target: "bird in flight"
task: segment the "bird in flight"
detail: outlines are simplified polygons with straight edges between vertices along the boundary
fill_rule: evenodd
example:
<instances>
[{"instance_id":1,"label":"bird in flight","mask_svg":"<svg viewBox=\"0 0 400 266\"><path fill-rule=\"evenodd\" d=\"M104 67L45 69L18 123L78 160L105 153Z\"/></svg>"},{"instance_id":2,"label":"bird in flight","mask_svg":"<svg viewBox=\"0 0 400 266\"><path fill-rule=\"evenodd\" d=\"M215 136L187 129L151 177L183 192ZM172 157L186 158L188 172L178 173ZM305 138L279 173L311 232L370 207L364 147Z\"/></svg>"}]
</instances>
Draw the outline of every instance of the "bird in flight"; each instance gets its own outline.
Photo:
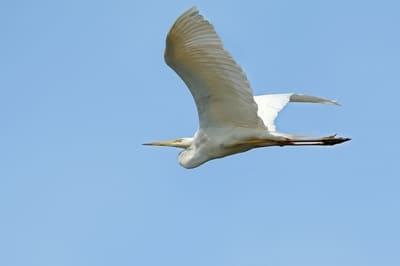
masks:
<instances>
[{"instance_id":1,"label":"bird in flight","mask_svg":"<svg viewBox=\"0 0 400 266\"><path fill-rule=\"evenodd\" d=\"M152 142L143 145L164 146L174 147L183 149L179 154L178 158L180 165L186 168L194 168L210 160L247 151L254 148L274 146L332 145L347 142L349 138L336 137L336 135L318 138L306 138L277 131L274 122L280 110L289 102L300 102L317 103L339 105L336 101L306 95L290 93L253 96L252 90L245 73L224 47L214 28L198 11L196 7L192 7L181 15L174 23L167 36L164 57L166 62L180 77L189 89L194 99L198 113L199 127L193 137L179 138L175 140Z\"/></svg>"}]
</instances>

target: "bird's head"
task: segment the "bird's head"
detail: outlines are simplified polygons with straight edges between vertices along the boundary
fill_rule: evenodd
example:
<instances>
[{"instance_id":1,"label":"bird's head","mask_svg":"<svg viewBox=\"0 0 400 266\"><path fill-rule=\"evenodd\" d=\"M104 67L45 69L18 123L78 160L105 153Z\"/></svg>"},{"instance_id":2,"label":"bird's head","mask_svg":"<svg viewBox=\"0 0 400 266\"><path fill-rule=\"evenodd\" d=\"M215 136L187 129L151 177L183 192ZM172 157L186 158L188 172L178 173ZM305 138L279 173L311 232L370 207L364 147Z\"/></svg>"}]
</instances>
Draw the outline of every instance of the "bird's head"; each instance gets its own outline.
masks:
<instances>
[{"instance_id":1,"label":"bird's head","mask_svg":"<svg viewBox=\"0 0 400 266\"><path fill-rule=\"evenodd\" d=\"M194 138L178 138L178 139L163 141L159 141L147 143L146 143L142 145L157 146L166 146L171 147L182 148L183 150L179 153L178 160L181 165L182 166L186 168L194 168L208 160L200 158L197 158L200 156L196 152L195 146L191 146L193 142Z\"/></svg>"},{"instance_id":2,"label":"bird's head","mask_svg":"<svg viewBox=\"0 0 400 266\"><path fill-rule=\"evenodd\" d=\"M180 148L186 149L187 148L192 144L193 140L193 138L176 138L178 139L163 141L159 141L147 143L142 144L144 145L155 146L164 146Z\"/></svg>"}]
</instances>

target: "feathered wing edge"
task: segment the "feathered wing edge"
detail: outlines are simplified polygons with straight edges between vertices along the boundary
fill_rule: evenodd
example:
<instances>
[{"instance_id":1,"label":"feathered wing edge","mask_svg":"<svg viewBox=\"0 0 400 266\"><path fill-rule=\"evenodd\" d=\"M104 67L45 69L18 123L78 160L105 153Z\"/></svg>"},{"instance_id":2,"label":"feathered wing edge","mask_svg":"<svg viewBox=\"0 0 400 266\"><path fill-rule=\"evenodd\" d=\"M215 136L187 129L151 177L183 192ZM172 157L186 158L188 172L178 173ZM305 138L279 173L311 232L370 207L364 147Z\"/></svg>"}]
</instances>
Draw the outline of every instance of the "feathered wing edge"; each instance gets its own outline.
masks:
<instances>
[{"instance_id":1,"label":"feathered wing edge","mask_svg":"<svg viewBox=\"0 0 400 266\"><path fill-rule=\"evenodd\" d=\"M198 111L200 128L207 130L207 128L226 126L247 127L259 128L264 126L262 122L257 115L257 106L253 98L253 94L248 80L243 70L235 61L228 51L224 47L212 24L203 17L194 6L182 14L175 22L167 35L165 52L164 56L166 62L182 79L189 89L195 101Z\"/></svg>"},{"instance_id":2,"label":"feathered wing edge","mask_svg":"<svg viewBox=\"0 0 400 266\"><path fill-rule=\"evenodd\" d=\"M269 131L274 132L276 131L275 120L281 110L290 102L316 103L327 104L339 105L339 103L333 100L326 99L314 96L291 93L285 94L272 94L255 96L254 99L257 104L258 108L258 115L262 120Z\"/></svg>"}]
</instances>

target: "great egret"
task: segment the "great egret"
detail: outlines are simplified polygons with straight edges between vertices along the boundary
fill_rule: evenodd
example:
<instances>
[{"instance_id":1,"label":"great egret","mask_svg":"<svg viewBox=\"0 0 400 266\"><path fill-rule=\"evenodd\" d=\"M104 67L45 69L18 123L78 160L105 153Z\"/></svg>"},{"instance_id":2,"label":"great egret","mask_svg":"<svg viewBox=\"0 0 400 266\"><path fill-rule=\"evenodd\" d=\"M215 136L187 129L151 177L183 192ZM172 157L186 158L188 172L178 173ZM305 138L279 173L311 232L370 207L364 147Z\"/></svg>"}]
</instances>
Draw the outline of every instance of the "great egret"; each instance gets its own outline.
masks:
<instances>
[{"instance_id":1,"label":"great egret","mask_svg":"<svg viewBox=\"0 0 400 266\"><path fill-rule=\"evenodd\" d=\"M304 102L330 104L337 104L337 102L317 97L290 93L254 96L248 80L241 68L224 48L221 41L212 25L200 15L196 7L192 7L181 15L174 23L166 38L165 61L184 81L194 98L197 107L199 122L199 127L193 138L180 138L173 140L148 143L143 145L167 146L185 149L179 153L179 164L186 168L194 168L210 160L250 150L257 147L300 145L335 145L351 139L345 138L333 136L311 139L302 138L297 136L278 132L275 127L274 121L281 109L289 102Z\"/></svg>"}]
</instances>

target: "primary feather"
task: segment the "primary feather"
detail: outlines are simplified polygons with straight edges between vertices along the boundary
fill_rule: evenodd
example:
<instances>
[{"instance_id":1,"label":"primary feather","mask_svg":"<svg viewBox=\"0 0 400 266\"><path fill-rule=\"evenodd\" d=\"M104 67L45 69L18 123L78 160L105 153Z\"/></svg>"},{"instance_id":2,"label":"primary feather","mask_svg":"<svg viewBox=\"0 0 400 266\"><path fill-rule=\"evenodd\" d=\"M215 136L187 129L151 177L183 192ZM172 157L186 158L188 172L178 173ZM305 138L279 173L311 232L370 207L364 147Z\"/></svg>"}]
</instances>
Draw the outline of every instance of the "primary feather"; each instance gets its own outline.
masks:
<instances>
[{"instance_id":1,"label":"primary feather","mask_svg":"<svg viewBox=\"0 0 400 266\"><path fill-rule=\"evenodd\" d=\"M314 96L290 93L284 94L271 94L255 96L254 95L254 99L257 104L258 108L258 115L262 120L264 124L268 129L270 131L276 131L276 127L274 122L279 112L290 102L318 103L327 104L333 104L337 105L339 104L335 101L321 98Z\"/></svg>"},{"instance_id":2,"label":"primary feather","mask_svg":"<svg viewBox=\"0 0 400 266\"><path fill-rule=\"evenodd\" d=\"M248 127L263 127L262 121L257 115L257 106L253 98L253 94L248 80L241 68L224 48L212 25L201 16L196 8L193 7L181 15L173 25L167 36L165 54L165 61L182 79L186 84L195 100L198 112L200 128L206 130L211 127L219 127L226 125Z\"/></svg>"}]
</instances>

